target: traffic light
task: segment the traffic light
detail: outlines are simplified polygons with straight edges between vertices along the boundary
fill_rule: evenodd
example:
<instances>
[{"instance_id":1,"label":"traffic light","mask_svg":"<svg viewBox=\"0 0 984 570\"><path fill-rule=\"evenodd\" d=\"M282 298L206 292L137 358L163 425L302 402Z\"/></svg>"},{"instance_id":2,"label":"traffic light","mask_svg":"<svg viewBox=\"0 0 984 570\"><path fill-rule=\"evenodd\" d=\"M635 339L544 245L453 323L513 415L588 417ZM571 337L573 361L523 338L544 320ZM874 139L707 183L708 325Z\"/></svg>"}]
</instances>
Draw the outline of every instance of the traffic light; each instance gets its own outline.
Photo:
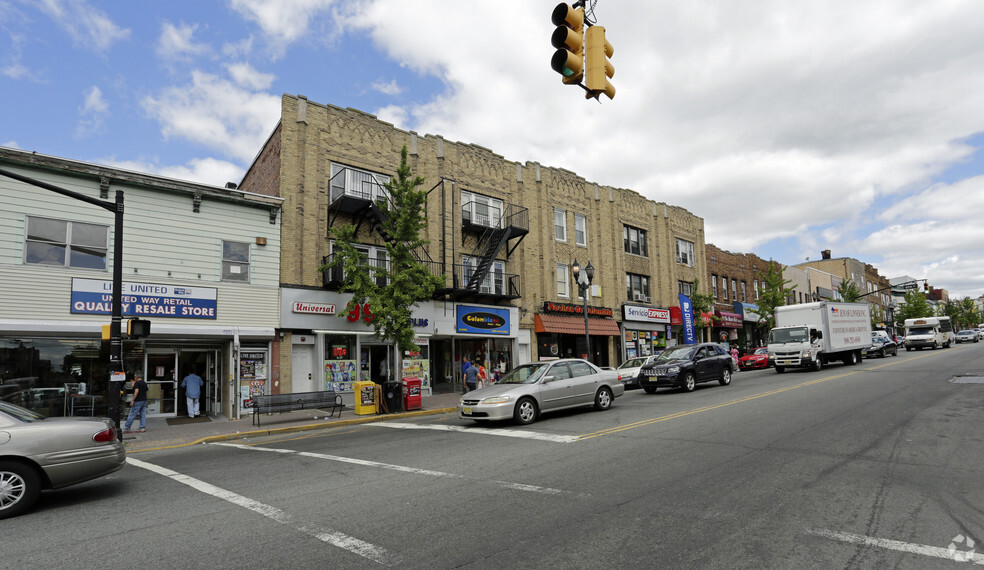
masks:
<instances>
[{"instance_id":1,"label":"traffic light","mask_svg":"<svg viewBox=\"0 0 984 570\"><path fill-rule=\"evenodd\" d=\"M587 90L586 98L598 98L603 93L613 100L615 89L608 79L613 77L615 69L609 59L613 54L613 46L605 39L605 28L601 26L590 26L585 35L585 58L586 64L585 81Z\"/></svg>"},{"instance_id":2,"label":"traffic light","mask_svg":"<svg viewBox=\"0 0 984 570\"><path fill-rule=\"evenodd\" d=\"M150 335L151 321L143 319L132 318L127 321L127 335L131 338L144 338Z\"/></svg>"},{"instance_id":3,"label":"traffic light","mask_svg":"<svg viewBox=\"0 0 984 570\"><path fill-rule=\"evenodd\" d=\"M929 288L928 282L924 282L924 291L928 293L930 290L930 286Z\"/></svg>"},{"instance_id":4,"label":"traffic light","mask_svg":"<svg viewBox=\"0 0 984 570\"><path fill-rule=\"evenodd\" d=\"M583 7L575 8L569 4L561 3L555 7L551 19L557 27L551 37L551 44L557 49L551 60L551 67L563 76L562 81L566 84L579 84L583 77L584 64L583 57L583 36L584 11Z\"/></svg>"}]
</instances>

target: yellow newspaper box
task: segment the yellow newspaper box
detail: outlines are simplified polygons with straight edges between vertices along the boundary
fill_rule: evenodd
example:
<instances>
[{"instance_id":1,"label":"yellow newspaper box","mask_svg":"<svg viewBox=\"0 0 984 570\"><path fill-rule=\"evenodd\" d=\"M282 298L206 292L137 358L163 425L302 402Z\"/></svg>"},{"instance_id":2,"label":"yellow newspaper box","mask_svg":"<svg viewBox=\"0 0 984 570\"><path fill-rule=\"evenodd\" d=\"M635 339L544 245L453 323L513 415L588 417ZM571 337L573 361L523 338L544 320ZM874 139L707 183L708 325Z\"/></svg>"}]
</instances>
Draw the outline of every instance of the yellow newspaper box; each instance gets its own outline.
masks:
<instances>
[{"instance_id":1,"label":"yellow newspaper box","mask_svg":"<svg viewBox=\"0 0 984 570\"><path fill-rule=\"evenodd\" d=\"M369 381L359 381L354 383L355 399L355 415L372 415L377 413L375 389L376 383Z\"/></svg>"}]
</instances>

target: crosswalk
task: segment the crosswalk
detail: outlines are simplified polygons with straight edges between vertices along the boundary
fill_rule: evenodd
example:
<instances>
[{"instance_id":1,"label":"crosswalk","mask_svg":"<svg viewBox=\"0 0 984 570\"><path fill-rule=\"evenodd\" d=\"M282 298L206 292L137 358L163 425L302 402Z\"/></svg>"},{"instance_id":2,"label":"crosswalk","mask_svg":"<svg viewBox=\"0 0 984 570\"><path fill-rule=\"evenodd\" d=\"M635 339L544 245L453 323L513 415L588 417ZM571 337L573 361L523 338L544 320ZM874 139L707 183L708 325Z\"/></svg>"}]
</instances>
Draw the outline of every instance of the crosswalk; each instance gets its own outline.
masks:
<instances>
[{"instance_id":1,"label":"crosswalk","mask_svg":"<svg viewBox=\"0 0 984 570\"><path fill-rule=\"evenodd\" d=\"M366 427L379 427L395 429L416 430L429 430L455 432L468 434L485 435L526 439L559 443L572 443L579 440L579 436L561 435L535 432L531 431L494 428L475 427L435 424L419 424L395 422L376 422L362 425Z\"/></svg>"}]
</instances>

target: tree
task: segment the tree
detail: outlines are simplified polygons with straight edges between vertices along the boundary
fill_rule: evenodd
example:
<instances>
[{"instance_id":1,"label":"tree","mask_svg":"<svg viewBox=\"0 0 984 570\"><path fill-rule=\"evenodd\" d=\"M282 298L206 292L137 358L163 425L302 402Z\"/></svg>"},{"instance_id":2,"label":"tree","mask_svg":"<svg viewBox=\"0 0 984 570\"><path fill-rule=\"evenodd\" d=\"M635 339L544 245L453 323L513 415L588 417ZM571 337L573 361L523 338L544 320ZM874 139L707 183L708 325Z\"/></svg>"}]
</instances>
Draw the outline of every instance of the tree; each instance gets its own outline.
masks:
<instances>
[{"instance_id":1,"label":"tree","mask_svg":"<svg viewBox=\"0 0 984 570\"><path fill-rule=\"evenodd\" d=\"M699 279L694 280L693 292L690 298L694 315L694 323L697 330L698 343L705 340L704 329L710 326L716 318L713 314L714 297L710 294L697 292L699 288ZM708 323L704 315L710 314L711 323Z\"/></svg>"},{"instance_id":2,"label":"tree","mask_svg":"<svg viewBox=\"0 0 984 570\"><path fill-rule=\"evenodd\" d=\"M790 290L785 286L792 282L783 278L781 265L771 261L767 273L758 273L761 284L759 298L757 299L758 311L760 318L758 325L764 338L775 325L775 308L784 305Z\"/></svg>"},{"instance_id":3,"label":"tree","mask_svg":"<svg viewBox=\"0 0 984 570\"><path fill-rule=\"evenodd\" d=\"M975 301L969 297L965 297L959 302L960 308L960 323L966 328L975 328L981 322L979 312Z\"/></svg>"},{"instance_id":4,"label":"tree","mask_svg":"<svg viewBox=\"0 0 984 570\"><path fill-rule=\"evenodd\" d=\"M903 303L899 306L895 312L896 318L896 323L899 328L903 327L905 319L922 318L933 315L933 309L927 300L925 294L916 290L910 290L905 295Z\"/></svg>"},{"instance_id":5,"label":"tree","mask_svg":"<svg viewBox=\"0 0 984 570\"><path fill-rule=\"evenodd\" d=\"M426 192L417 189L425 182L423 177L413 175L407 162L408 150L405 145L401 152L401 161L396 178L389 180L384 186L389 195L389 200L381 199L375 203L381 211L380 234L388 237L386 247L388 264L368 259L365 254L357 249L356 226L349 224L332 228L329 233L335 238L333 258L321 269L342 268L343 276L340 291L353 293L345 312L338 317L346 317L352 314L365 314L363 309L367 303L372 315L368 321L373 327L376 337L392 339L403 352L418 349L413 341L416 335L412 322L412 312L415 305L431 299L436 289L444 284L443 276L433 275L428 268L414 256L414 251L423 251L428 242L419 237L426 224L424 208Z\"/></svg>"},{"instance_id":6,"label":"tree","mask_svg":"<svg viewBox=\"0 0 984 570\"><path fill-rule=\"evenodd\" d=\"M960 303L949 300L945 302L937 303L937 316L948 316L953 324L959 324L962 312Z\"/></svg>"},{"instance_id":7,"label":"tree","mask_svg":"<svg viewBox=\"0 0 984 570\"><path fill-rule=\"evenodd\" d=\"M859 302L863 295L862 292L856 284L850 279L846 279L839 284L837 291L844 302L851 302L849 303Z\"/></svg>"}]
</instances>

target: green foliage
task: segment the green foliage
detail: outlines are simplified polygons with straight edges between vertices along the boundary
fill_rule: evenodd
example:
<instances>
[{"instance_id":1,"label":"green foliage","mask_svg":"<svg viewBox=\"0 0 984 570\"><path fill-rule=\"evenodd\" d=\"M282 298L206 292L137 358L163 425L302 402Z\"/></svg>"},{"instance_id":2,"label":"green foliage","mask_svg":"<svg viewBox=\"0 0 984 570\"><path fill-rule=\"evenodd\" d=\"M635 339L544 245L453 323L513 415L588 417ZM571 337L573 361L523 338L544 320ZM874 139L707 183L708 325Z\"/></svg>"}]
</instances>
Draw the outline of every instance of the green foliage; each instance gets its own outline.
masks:
<instances>
[{"instance_id":1,"label":"green foliage","mask_svg":"<svg viewBox=\"0 0 984 570\"><path fill-rule=\"evenodd\" d=\"M784 305L790 290L785 287L792 281L784 279L782 273L782 266L771 261L767 273L759 273L761 285L757 302L760 318L758 326L765 337L775 325L775 309Z\"/></svg>"},{"instance_id":2,"label":"green foliage","mask_svg":"<svg viewBox=\"0 0 984 570\"><path fill-rule=\"evenodd\" d=\"M858 302L861 300L863 293L855 283L850 279L846 279L840 283L837 290L844 302L849 302L853 303Z\"/></svg>"},{"instance_id":3,"label":"green foliage","mask_svg":"<svg viewBox=\"0 0 984 570\"><path fill-rule=\"evenodd\" d=\"M982 320L975 301L969 297L966 297L959 301L959 313L958 322L965 328L975 328Z\"/></svg>"},{"instance_id":4,"label":"green foliage","mask_svg":"<svg viewBox=\"0 0 984 570\"><path fill-rule=\"evenodd\" d=\"M423 251L428 242L420 237L426 225L425 209L426 192L417 189L425 182L423 177L413 176L407 161L408 151L405 145L401 152L401 162L396 176L384 185L389 195L389 201L382 199L376 202L383 214L383 221L380 226L381 233L390 237L386 244L388 264L375 263L357 249L356 225L342 225L330 229L330 234L335 240L333 257L321 270L340 267L344 273L341 292L353 293L348 308L337 317L344 317L355 308L368 303L372 314L371 324L377 338L393 340L402 351L418 349L413 341L416 334L411 322L414 305L432 299L435 290L444 284L444 277L431 274L431 270L414 256L414 251Z\"/></svg>"},{"instance_id":5,"label":"green foliage","mask_svg":"<svg viewBox=\"0 0 984 570\"><path fill-rule=\"evenodd\" d=\"M900 306L895 311L897 327L903 327L905 319L921 318L933 316L933 308L929 303L924 293L914 290L910 290L905 295L904 300Z\"/></svg>"}]
</instances>

